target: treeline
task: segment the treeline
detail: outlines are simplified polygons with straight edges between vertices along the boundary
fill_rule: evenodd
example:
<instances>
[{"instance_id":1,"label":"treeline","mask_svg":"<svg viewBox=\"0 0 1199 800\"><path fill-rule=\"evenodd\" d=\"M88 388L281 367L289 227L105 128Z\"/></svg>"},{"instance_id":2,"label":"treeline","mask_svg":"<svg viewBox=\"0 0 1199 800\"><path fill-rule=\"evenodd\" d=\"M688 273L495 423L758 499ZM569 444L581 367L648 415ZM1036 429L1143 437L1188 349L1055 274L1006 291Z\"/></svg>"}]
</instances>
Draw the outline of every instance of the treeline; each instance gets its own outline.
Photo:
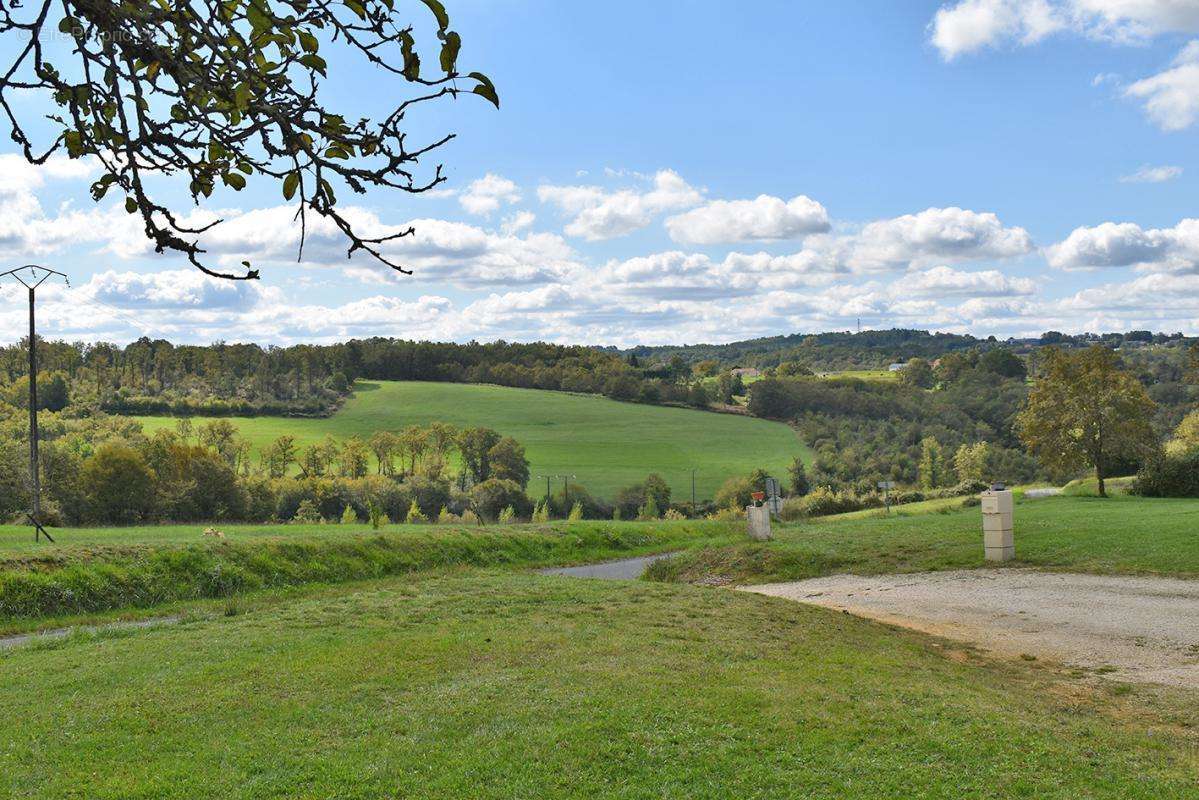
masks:
<instances>
[{"instance_id":1,"label":"treeline","mask_svg":"<svg viewBox=\"0 0 1199 800\"><path fill-rule=\"evenodd\" d=\"M84 417L44 413L40 454L43 520L47 525L132 524L199 521L294 522L448 523L564 519L653 519L703 515L715 509L709 502L696 507L672 501L670 486L656 474L619 491L611 498L594 497L584 486L569 484L547 497L529 497L529 463L522 444L487 427L456 428L441 422L339 440L330 437L301 447L291 435L280 436L256 453L230 420L178 420L174 429L162 429L147 437L138 421L101 414ZM12 411L0 417L0 520L17 519L30 507L26 432L22 416Z\"/></svg>"},{"instance_id":2,"label":"treeline","mask_svg":"<svg viewBox=\"0 0 1199 800\"><path fill-rule=\"evenodd\" d=\"M816 455L809 477L814 485L872 493L880 480L935 490L975 476L1021 484L1046 475L1042 467L1023 451L1012 426L1028 394L1023 376L1002 374L1011 367L1005 359L987 359L975 351L942 360L936 369L929 368L936 390L919 385L919 379L896 382L866 381L857 379L767 378L750 385L749 409L753 415L795 422ZM976 475L963 475L953 467L953 458L965 447L982 443L987 445L985 470Z\"/></svg>"},{"instance_id":3,"label":"treeline","mask_svg":"<svg viewBox=\"0 0 1199 800\"><path fill-rule=\"evenodd\" d=\"M68 403L114 414L196 416L318 416L332 413L357 379L410 380L499 384L505 386L599 394L620 400L653 403L707 405L707 392L686 366L675 370L668 364L642 366L607 351L589 347L498 342L458 344L375 338L325 346L261 347L253 344L187 346L143 338L125 347L105 343L93 344L38 341L40 383L63 382L62 401L41 402L42 407L58 411ZM18 407L27 404L27 354L25 341L0 349L0 398Z\"/></svg>"}]
</instances>

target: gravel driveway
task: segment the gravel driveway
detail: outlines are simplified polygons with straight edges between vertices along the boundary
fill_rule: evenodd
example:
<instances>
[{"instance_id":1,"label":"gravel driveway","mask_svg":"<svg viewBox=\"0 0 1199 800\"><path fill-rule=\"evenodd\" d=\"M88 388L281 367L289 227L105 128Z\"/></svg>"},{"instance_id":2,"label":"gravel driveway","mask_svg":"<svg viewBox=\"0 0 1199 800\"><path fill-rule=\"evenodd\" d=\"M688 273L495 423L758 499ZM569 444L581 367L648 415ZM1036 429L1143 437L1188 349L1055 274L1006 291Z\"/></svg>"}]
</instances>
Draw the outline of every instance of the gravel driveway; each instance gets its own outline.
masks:
<instances>
[{"instance_id":1,"label":"gravel driveway","mask_svg":"<svg viewBox=\"0 0 1199 800\"><path fill-rule=\"evenodd\" d=\"M1199 581L1172 579L1051 573L1020 569L987 569L868 577L841 575L788 583L747 586L744 590L820 605L954 639L967 641L1004 656L1033 655L1073 666L1110 672L1119 679L1199 687Z\"/></svg>"}]
</instances>

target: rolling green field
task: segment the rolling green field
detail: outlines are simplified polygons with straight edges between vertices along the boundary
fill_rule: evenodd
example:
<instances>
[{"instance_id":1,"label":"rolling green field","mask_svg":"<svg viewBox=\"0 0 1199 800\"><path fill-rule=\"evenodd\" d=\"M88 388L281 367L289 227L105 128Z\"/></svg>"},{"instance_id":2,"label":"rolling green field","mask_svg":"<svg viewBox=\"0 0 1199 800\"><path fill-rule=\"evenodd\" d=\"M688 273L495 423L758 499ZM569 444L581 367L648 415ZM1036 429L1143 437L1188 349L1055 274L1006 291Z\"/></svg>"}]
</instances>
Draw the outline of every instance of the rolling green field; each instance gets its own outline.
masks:
<instances>
[{"instance_id":1,"label":"rolling green field","mask_svg":"<svg viewBox=\"0 0 1199 800\"><path fill-rule=\"evenodd\" d=\"M618 402L597 396L482 385L417 382L359 382L354 395L335 416L324 419L274 418L231 418L256 449L284 434L294 435L303 446L329 435L342 438L441 420L461 427L486 425L525 444L533 475L575 475L574 481L600 497L611 497L619 487L643 481L648 473L657 472L670 484L679 500L691 498L691 469L695 470L698 499L710 498L725 479L762 466L781 478L794 456L810 457L810 452L791 429L779 423L737 415ZM176 423L169 417L138 417L148 433ZM544 492L544 482L534 478L528 491L535 496Z\"/></svg>"}]
</instances>

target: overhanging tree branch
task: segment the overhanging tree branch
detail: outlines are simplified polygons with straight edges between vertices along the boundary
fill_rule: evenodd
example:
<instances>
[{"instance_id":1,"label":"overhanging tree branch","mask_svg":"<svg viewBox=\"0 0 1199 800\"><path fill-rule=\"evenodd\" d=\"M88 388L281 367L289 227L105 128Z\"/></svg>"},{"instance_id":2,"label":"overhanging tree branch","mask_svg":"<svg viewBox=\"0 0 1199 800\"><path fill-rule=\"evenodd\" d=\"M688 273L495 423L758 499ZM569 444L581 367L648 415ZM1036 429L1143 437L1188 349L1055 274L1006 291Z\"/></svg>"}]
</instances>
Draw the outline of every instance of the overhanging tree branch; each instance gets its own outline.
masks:
<instances>
[{"instance_id":1,"label":"overhanging tree branch","mask_svg":"<svg viewBox=\"0 0 1199 800\"><path fill-rule=\"evenodd\" d=\"M389 0L40 0L28 8L15 0L0 0L0 34L24 40L0 81L0 101L14 140L29 163L40 164L62 149L72 158L94 157L103 174L91 187L93 200L101 200L115 187L124 194L126 211L138 215L157 253L178 252L207 275L234 280L257 279L260 273L244 260L245 274L217 271L203 263L200 236L221 221L194 226L150 195L144 180L149 175L185 176L192 202L210 197L218 184L240 192L254 176L276 182L286 202L295 202L301 234L297 257L302 258L310 211L327 220L347 239L347 258L360 251L402 273L410 272L383 253L387 244L415 233L411 228L385 235L360 233L339 208L335 187L343 186L360 195L377 186L419 195L445 181L440 164L426 178L418 177L419 161L454 138L452 133L411 148L406 141L405 116L413 107L466 92L500 105L493 83L480 72L462 75L456 70L461 41L439 0L406 0L432 16L438 42L438 69L432 74L424 73L414 28ZM386 117L353 121L322 102L320 87L329 70L321 51L334 43L419 91L400 101ZM13 91L41 91L51 96L59 111L51 118L61 130L43 150L37 150L9 100ZM57 35L72 43L71 57L52 64L45 45Z\"/></svg>"}]
</instances>

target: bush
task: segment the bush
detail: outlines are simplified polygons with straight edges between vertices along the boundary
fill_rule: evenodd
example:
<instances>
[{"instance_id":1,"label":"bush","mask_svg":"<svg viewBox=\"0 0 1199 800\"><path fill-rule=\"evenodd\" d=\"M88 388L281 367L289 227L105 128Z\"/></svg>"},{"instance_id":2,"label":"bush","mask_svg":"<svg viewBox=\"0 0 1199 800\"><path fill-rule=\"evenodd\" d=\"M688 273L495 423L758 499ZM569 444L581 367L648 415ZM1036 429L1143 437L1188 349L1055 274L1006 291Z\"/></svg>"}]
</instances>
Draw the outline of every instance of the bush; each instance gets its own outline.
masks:
<instances>
[{"instance_id":1,"label":"bush","mask_svg":"<svg viewBox=\"0 0 1199 800\"><path fill-rule=\"evenodd\" d=\"M581 502L576 502L573 506L568 517L568 521L579 521L583 519L583 507Z\"/></svg>"},{"instance_id":2,"label":"bush","mask_svg":"<svg viewBox=\"0 0 1199 800\"><path fill-rule=\"evenodd\" d=\"M340 521L343 525L357 524L359 520L357 514L351 506L347 505L342 513Z\"/></svg>"},{"instance_id":3,"label":"bush","mask_svg":"<svg viewBox=\"0 0 1199 800\"><path fill-rule=\"evenodd\" d=\"M428 523L428 517L423 513L415 500L413 500L404 520L409 524L421 524Z\"/></svg>"},{"instance_id":4,"label":"bush","mask_svg":"<svg viewBox=\"0 0 1199 800\"><path fill-rule=\"evenodd\" d=\"M91 513L98 521L110 523L125 523L136 522L150 516L155 501L154 490L156 476L140 453L122 444L110 443L101 446L83 465L81 481Z\"/></svg>"},{"instance_id":5,"label":"bush","mask_svg":"<svg viewBox=\"0 0 1199 800\"><path fill-rule=\"evenodd\" d=\"M316 524L323 521L315 505L311 499L304 499L300 503L291 520L295 524Z\"/></svg>"},{"instance_id":6,"label":"bush","mask_svg":"<svg viewBox=\"0 0 1199 800\"><path fill-rule=\"evenodd\" d=\"M727 480L717 491L715 498L716 503L719 508L730 508L738 510L743 509L752 502L752 493L755 489L749 477L734 477Z\"/></svg>"},{"instance_id":7,"label":"bush","mask_svg":"<svg viewBox=\"0 0 1199 800\"><path fill-rule=\"evenodd\" d=\"M1162 455L1152 460L1143 467L1130 487L1130 493L1148 497L1199 497L1199 449L1178 455Z\"/></svg>"},{"instance_id":8,"label":"bush","mask_svg":"<svg viewBox=\"0 0 1199 800\"><path fill-rule=\"evenodd\" d=\"M492 478L476 485L471 489L471 498L474 510L486 519L495 520L499 518L503 511L509 507L513 509L514 516L525 517L531 516L532 504L519 484L513 481Z\"/></svg>"}]
</instances>

